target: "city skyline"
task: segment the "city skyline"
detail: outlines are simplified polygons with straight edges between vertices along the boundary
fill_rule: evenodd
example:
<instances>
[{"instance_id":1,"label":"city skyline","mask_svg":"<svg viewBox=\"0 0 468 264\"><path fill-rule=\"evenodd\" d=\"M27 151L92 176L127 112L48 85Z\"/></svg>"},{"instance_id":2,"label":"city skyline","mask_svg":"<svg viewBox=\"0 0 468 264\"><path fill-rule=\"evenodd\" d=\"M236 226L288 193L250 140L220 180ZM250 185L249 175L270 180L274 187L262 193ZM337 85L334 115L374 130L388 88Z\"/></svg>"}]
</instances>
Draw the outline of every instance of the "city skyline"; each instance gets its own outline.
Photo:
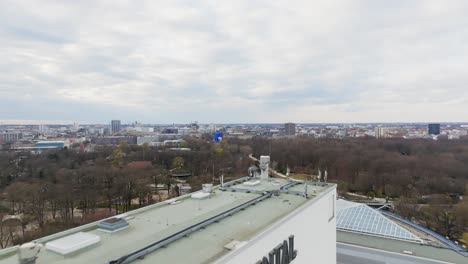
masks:
<instances>
[{"instance_id":1,"label":"city skyline","mask_svg":"<svg viewBox=\"0 0 468 264\"><path fill-rule=\"evenodd\" d=\"M410 122L468 122L462 114L468 111L468 91L464 86L468 80L465 67L468 51L464 44L468 41L467 19L468 4L464 1L441 2L437 1L412 2L406 1L384 2L300 1L294 4L244 1L220 4L211 1L189 2L122 2L112 6L99 2L62 3L57 2L13 2L0 3L0 38L2 42L0 70L0 120L52 120L83 123L105 123L114 118L151 123L184 123L194 120L204 123L248 123L269 122L322 123Z\"/></svg>"},{"instance_id":2,"label":"city skyline","mask_svg":"<svg viewBox=\"0 0 468 264\"><path fill-rule=\"evenodd\" d=\"M435 122L424 121L406 122L289 122L281 122L277 121L269 122L203 122L194 121L161 123L151 122L143 122L136 120L119 120L123 126L141 125L148 126L154 126L189 125L194 122L198 124L208 125L212 124L217 125L262 125L266 126L271 125L283 126L287 123L292 123L298 125L376 125L387 125L391 126L406 125L414 125L423 126L434 123L444 125L468 125L468 122L459 121ZM111 126L111 120L106 120L102 122L83 122L59 120L0 120L0 126L33 126L50 125L57 126L62 125L66 126L75 125L94 126L92 125Z\"/></svg>"}]
</instances>

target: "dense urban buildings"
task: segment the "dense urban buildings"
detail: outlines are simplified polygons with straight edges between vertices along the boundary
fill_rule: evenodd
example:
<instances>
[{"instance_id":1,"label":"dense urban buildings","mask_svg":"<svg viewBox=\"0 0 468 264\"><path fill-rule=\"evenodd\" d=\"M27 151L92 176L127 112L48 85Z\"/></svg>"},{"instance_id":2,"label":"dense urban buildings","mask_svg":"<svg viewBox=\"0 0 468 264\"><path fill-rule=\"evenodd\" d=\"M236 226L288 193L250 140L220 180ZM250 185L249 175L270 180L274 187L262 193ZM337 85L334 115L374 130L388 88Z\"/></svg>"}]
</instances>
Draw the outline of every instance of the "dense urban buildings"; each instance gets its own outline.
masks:
<instances>
[{"instance_id":1,"label":"dense urban buildings","mask_svg":"<svg viewBox=\"0 0 468 264\"><path fill-rule=\"evenodd\" d=\"M417 138L435 140L443 139L456 140L467 137L468 131L468 124L459 123L445 124L360 124L297 124L293 123L277 124L202 124L197 123L164 125L135 123L131 124L123 124L118 120L114 120L108 125L101 124L89 125L79 125L75 123L71 125L56 125L52 124L42 125L1 125L0 130L0 144L2 149L26 149L33 146L37 141L64 141L66 146L86 141L99 145L117 145L124 141L131 145L135 144L142 145L146 143L152 146L162 145L165 140L175 140L190 136L198 137L208 134L212 136L214 132L220 132L224 138L250 138L256 136L263 136L277 138L284 136L291 137L297 136L301 137L330 138L342 139L349 138L394 138L413 139Z\"/></svg>"},{"instance_id":2,"label":"dense urban buildings","mask_svg":"<svg viewBox=\"0 0 468 264\"><path fill-rule=\"evenodd\" d=\"M100 145L118 145L122 142L125 142L132 145L137 143L137 137L135 136L106 136L102 137L93 137L91 141L93 144Z\"/></svg>"}]
</instances>

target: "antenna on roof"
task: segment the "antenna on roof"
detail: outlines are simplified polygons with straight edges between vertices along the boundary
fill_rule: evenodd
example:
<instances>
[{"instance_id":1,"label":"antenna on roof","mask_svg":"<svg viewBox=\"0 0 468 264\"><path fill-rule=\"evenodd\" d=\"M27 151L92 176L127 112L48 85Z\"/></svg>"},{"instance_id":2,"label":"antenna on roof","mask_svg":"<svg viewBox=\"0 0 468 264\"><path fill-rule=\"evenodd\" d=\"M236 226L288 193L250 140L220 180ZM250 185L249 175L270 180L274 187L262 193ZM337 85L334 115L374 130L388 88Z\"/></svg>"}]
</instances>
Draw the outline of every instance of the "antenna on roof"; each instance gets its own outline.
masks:
<instances>
[{"instance_id":1,"label":"antenna on roof","mask_svg":"<svg viewBox=\"0 0 468 264\"><path fill-rule=\"evenodd\" d=\"M212 164L212 183L214 184L215 179L214 170L214 161Z\"/></svg>"}]
</instances>

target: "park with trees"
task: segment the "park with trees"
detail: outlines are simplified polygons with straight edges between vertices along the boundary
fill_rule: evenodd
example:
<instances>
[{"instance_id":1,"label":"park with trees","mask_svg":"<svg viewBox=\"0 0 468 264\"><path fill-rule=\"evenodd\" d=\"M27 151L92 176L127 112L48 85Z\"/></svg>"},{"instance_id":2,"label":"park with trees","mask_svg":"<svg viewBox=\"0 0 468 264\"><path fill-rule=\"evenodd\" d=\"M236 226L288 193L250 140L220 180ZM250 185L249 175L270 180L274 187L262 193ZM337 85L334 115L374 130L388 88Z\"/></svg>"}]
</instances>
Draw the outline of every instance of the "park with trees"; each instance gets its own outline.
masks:
<instances>
[{"instance_id":1,"label":"park with trees","mask_svg":"<svg viewBox=\"0 0 468 264\"><path fill-rule=\"evenodd\" d=\"M38 155L25 152L0 152L0 220L0 247L6 247L158 202L182 194L174 175L190 175L186 182L195 191L200 189L203 183L219 184L220 175L229 180L247 175L247 168L254 163L248 156L271 155L271 166L276 170L285 174L287 170L302 175L309 175L312 181L319 170L328 170L328 181L337 183L340 195L355 194L368 197L381 197L393 201L396 213L410 220L417 222L450 238L460 240L467 231L468 221L468 171L468 140L434 140L376 139L372 138L354 139L320 139L309 137L284 138L254 137L249 139L229 138L220 143L213 143L209 137L194 138L188 137L183 145L191 151L173 150L168 148L130 145L123 142L118 146L96 146L93 152L83 152L75 148L46 151Z\"/></svg>"}]
</instances>

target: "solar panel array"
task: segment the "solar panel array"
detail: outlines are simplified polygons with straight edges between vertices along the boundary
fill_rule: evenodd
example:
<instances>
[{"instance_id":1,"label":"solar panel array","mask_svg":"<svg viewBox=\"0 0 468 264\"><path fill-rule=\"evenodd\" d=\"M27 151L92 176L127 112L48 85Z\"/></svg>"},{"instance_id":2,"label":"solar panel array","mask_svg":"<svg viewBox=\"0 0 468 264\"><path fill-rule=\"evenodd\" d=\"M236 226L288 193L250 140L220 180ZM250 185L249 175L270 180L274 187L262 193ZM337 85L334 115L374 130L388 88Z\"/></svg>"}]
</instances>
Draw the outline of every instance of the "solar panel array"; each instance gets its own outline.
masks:
<instances>
[{"instance_id":1,"label":"solar panel array","mask_svg":"<svg viewBox=\"0 0 468 264\"><path fill-rule=\"evenodd\" d=\"M421 242L422 240L405 229L384 216L382 214L366 205L358 205L338 210L337 215L337 229L347 231L372 235L394 239L416 242Z\"/></svg>"}]
</instances>

